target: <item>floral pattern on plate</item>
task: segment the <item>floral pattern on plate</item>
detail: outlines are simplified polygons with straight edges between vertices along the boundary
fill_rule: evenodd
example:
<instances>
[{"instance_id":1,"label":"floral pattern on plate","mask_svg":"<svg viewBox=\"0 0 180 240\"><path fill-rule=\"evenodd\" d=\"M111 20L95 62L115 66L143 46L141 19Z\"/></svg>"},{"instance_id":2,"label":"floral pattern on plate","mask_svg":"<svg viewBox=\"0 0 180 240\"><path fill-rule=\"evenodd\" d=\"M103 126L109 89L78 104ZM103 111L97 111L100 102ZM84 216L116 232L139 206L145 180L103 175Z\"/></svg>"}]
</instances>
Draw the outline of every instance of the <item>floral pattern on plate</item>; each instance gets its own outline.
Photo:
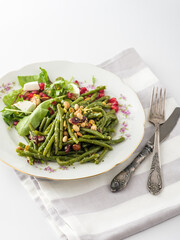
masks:
<instances>
[{"instance_id":1,"label":"floral pattern on plate","mask_svg":"<svg viewBox=\"0 0 180 240\"><path fill-rule=\"evenodd\" d=\"M10 82L6 84L4 83L3 82L0 86L0 99L1 99L3 95L9 92L9 90L10 90L15 86L15 82Z\"/></svg>"}]
</instances>

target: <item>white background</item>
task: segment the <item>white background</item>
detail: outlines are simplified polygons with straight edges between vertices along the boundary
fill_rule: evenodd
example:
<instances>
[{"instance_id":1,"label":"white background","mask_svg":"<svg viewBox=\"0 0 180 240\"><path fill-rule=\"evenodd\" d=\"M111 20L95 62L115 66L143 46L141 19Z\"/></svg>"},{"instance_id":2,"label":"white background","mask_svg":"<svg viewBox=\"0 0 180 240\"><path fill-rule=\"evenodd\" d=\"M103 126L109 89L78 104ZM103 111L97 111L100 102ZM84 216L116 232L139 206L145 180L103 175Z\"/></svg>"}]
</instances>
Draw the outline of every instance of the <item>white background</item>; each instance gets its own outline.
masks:
<instances>
[{"instance_id":1,"label":"white background","mask_svg":"<svg viewBox=\"0 0 180 240\"><path fill-rule=\"evenodd\" d=\"M135 48L172 95L174 95L180 103L180 1L176 0L74 0L32 0L28 1L24 0L0 0L0 76L1 76L12 70L17 69L27 64L40 61L59 60L69 60L79 62L85 62L98 64L127 48L131 47ZM0 231L1 239L6 240L12 239L17 240L33 240L31 239L55 240L59 239L42 214L23 187L12 169L0 162ZM164 240L180 240L180 216L172 219L150 229L128 238L128 240L149 240L153 239Z\"/></svg>"}]
</instances>

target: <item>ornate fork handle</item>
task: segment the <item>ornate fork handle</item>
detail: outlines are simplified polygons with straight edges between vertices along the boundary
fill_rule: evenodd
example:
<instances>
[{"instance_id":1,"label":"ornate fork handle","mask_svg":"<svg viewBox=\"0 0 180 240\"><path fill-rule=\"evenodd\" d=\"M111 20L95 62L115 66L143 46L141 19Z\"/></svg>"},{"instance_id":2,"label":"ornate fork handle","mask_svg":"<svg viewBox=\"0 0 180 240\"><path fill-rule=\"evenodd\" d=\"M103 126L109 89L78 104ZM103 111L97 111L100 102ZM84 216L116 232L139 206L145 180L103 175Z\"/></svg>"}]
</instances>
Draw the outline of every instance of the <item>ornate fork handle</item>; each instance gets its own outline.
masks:
<instances>
[{"instance_id":1,"label":"ornate fork handle","mask_svg":"<svg viewBox=\"0 0 180 240\"><path fill-rule=\"evenodd\" d=\"M150 172L147 183L147 187L150 193L154 195L155 195L159 194L162 189L162 184L161 169L160 162L159 145L159 123L157 126L156 124L155 139L154 143L153 158L151 167Z\"/></svg>"},{"instance_id":2,"label":"ornate fork handle","mask_svg":"<svg viewBox=\"0 0 180 240\"><path fill-rule=\"evenodd\" d=\"M111 191L114 192L120 191L124 189L126 187L130 180L132 175L138 167L152 151L153 149L153 145L149 142L148 142L141 152L140 152L130 165L127 167L113 178L113 179L110 186L111 187Z\"/></svg>"}]
</instances>

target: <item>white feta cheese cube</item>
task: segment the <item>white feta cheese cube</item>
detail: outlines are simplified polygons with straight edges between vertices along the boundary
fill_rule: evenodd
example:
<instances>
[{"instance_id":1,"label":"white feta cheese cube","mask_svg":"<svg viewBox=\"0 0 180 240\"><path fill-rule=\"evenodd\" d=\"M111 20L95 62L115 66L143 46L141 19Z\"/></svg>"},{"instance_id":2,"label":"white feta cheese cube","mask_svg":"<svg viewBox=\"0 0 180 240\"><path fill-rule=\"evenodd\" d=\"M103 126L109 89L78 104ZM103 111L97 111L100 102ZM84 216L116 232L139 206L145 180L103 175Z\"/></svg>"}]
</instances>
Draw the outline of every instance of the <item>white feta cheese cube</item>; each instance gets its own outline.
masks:
<instances>
[{"instance_id":1,"label":"white feta cheese cube","mask_svg":"<svg viewBox=\"0 0 180 240\"><path fill-rule=\"evenodd\" d=\"M39 81L33 81L35 82L31 82L24 84L24 88L22 88L26 91L28 91L39 90L40 88L38 82Z\"/></svg>"},{"instance_id":2,"label":"white feta cheese cube","mask_svg":"<svg viewBox=\"0 0 180 240\"><path fill-rule=\"evenodd\" d=\"M71 84L71 85L73 88L74 89L73 92L76 96L79 96L80 94L80 90L78 86L76 84L72 83Z\"/></svg>"},{"instance_id":3,"label":"white feta cheese cube","mask_svg":"<svg viewBox=\"0 0 180 240\"><path fill-rule=\"evenodd\" d=\"M24 112L32 112L36 107L36 106L33 102L29 101L21 101L23 102L20 101L14 104L14 106L15 106L19 109Z\"/></svg>"}]
</instances>

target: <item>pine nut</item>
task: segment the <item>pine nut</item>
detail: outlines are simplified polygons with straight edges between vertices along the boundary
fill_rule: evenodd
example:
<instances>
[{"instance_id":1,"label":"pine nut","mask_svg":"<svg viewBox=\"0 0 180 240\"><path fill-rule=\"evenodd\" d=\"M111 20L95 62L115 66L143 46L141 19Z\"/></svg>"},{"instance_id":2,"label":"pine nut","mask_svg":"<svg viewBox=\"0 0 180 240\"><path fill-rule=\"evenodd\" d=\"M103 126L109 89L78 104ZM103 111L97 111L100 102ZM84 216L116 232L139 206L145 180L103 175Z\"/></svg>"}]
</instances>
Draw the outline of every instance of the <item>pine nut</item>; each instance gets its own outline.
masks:
<instances>
[{"instance_id":1,"label":"pine nut","mask_svg":"<svg viewBox=\"0 0 180 240\"><path fill-rule=\"evenodd\" d=\"M63 142L67 142L68 138L67 136L64 136L62 140Z\"/></svg>"},{"instance_id":2,"label":"pine nut","mask_svg":"<svg viewBox=\"0 0 180 240\"><path fill-rule=\"evenodd\" d=\"M65 101L64 103L64 107L67 109L69 109L70 105L69 102Z\"/></svg>"},{"instance_id":3,"label":"pine nut","mask_svg":"<svg viewBox=\"0 0 180 240\"><path fill-rule=\"evenodd\" d=\"M97 130L97 126L96 125L92 125L91 128L91 130Z\"/></svg>"},{"instance_id":4,"label":"pine nut","mask_svg":"<svg viewBox=\"0 0 180 240\"><path fill-rule=\"evenodd\" d=\"M77 111L79 109L79 105L77 104L75 104L74 109Z\"/></svg>"},{"instance_id":5,"label":"pine nut","mask_svg":"<svg viewBox=\"0 0 180 240\"><path fill-rule=\"evenodd\" d=\"M73 130L77 132L81 131L80 130L80 129L77 125L73 125Z\"/></svg>"},{"instance_id":6,"label":"pine nut","mask_svg":"<svg viewBox=\"0 0 180 240\"><path fill-rule=\"evenodd\" d=\"M84 121L82 124L81 122L81 127L86 127L84 126L86 125Z\"/></svg>"}]
</instances>

